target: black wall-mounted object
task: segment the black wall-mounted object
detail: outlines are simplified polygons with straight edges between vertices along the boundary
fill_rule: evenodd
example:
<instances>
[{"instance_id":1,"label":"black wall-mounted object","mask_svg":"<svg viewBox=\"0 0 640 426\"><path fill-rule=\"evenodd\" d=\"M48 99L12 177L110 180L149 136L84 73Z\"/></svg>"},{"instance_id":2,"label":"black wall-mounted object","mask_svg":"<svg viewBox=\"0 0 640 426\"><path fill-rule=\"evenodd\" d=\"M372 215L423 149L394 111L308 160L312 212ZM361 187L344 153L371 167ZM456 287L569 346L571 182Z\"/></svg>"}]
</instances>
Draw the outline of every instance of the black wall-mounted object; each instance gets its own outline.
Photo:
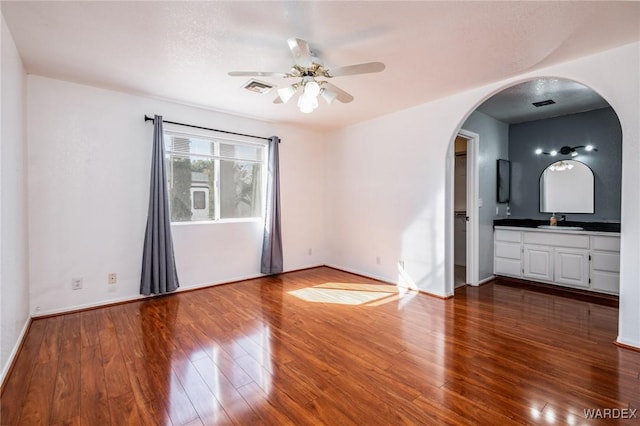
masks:
<instances>
[{"instance_id":1,"label":"black wall-mounted object","mask_svg":"<svg viewBox=\"0 0 640 426\"><path fill-rule=\"evenodd\" d=\"M497 159L497 203L506 203L510 201L510 195L511 165L510 161L502 159Z\"/></svg>"}]
</instances>

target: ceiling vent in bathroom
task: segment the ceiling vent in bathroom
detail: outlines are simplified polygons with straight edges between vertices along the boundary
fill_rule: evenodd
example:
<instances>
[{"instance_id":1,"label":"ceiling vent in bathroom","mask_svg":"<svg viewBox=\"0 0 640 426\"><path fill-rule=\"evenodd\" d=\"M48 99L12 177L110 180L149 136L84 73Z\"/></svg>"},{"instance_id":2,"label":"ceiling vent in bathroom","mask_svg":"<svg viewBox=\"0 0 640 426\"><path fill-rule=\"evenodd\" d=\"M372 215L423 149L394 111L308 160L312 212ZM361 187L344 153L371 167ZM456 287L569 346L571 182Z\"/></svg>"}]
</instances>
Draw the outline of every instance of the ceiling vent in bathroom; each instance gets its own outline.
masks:
<instances>
[{"instance_id":1,"label":"ceiling vent in bathroom","mask_svg":"<svg viewBox=\"0 0 640 426\"><path fill-rule=\"evenodd\" d=\"M532 105L534 105L536 107L540 107L550 105L555 103L556 102L551 99L547 99L547 100L537 102L533 102Z\"/></svg>"}]
</instances>

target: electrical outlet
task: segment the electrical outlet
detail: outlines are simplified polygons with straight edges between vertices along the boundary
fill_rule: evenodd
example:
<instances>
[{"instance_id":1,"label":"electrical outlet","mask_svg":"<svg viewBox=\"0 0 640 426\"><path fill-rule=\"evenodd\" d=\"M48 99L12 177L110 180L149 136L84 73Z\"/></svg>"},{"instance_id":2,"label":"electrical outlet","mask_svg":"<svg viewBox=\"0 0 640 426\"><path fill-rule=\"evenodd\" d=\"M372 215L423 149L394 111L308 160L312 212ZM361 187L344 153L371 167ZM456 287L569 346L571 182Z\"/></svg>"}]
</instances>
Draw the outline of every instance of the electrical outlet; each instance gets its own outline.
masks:
<instances>
[{"instance_id":1,"label":"electrical outlet","mask_svg":"<svg viewBox=\"0 0 640 426\"><path fill-rule=\"evenodd\" d=\"M311 248L309 248L308 251L308 255L311 256L312 254L313 253Z\"/></svg>"},{"instance_id":2,"label":"electrical outlet","mask_svg":"<svg viewBox=\"0 0 640 426\"><path fill-rule=\"evenodd\" d=\"M79 290L83 288L83 279L81 278L72 278L72 290Z\"/></svg>"},{"instance_id":3,"label":"electrical outlet","mask_svg":"<svg viewBox=\"0 0 640 426\"><path fill-rule=\"evenodd\" d=\"M117 283L117 274L115 273L109 273L108 276L108 284L112 285Z\"/></svg>"},{"instance_id":4,"label":"electrical outlet","mask_svg":"<svg viewBox=\"0 0 640 426\"><path fill-rule=\"evenodd\" d=\"M376 264L380 265L381 264L381 260L380 256L377 256L376 259Z\"/></svg>"}]
</instances>

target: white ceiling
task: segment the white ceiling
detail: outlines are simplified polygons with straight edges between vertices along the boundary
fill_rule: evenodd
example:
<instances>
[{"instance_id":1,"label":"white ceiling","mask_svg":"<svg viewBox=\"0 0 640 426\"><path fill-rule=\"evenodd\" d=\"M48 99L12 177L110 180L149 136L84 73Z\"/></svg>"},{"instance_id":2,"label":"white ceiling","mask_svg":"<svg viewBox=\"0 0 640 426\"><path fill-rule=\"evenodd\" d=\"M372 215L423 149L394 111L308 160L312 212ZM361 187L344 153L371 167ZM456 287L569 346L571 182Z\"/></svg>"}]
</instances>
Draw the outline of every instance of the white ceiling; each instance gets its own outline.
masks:
<instances>
[{"instance_id":1,"label":"white ceiling","mask_svg":"<svg viewBox=\"0 0 640 426\"><path fill-rule=\"evenodd\" d=\"M410 107L520 73L632 42L640 39L640 2L365 2L304 1L216 2L68 2L2 1L2 11L16 42L27 72L91 85L153 96L274 121L297 123L327 129L340 127ZM310 115L301 114L292 101L285 105L274 105L275 90L263 96L240 88L249 79L227 76L229 70L249 70L287 72L293 63L286 41L291 36L307 40L328 68L372 61L385 62L386 70L377 74L337 77L331 81L356 97L351 104L323 104ZM291 81L264 77L264 81L284 85Z\"/></svg>"}]
</instances>

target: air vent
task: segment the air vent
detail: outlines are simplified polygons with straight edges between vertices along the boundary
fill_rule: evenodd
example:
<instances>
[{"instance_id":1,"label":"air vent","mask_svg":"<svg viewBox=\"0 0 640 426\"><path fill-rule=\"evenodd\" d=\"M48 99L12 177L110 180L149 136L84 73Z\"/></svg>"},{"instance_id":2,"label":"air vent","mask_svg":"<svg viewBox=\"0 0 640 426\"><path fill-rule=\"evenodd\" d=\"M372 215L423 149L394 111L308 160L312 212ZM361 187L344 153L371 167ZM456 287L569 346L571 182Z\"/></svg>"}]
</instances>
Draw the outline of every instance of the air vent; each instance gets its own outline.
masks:
<instances>
[{"instance_id":1,"label":"air vent","mask_svg":"<svg viewBox=\"0 0 640 426\"><path fill-rule=\"evenodd\" d=\"M540 107L550 105L555 103L556 102L551 99L546 100L537 102L533 102L532 105L534 105L536 107Z\"/></svg>"},{"instance_id":2,"label":"air vent","mask_svg":"<svg viewBox=\"0 0 640 426\"><path fill-rule=\"evenodd\" d=\"M260 81L254 79L249 81L242 87L250 91L263 94L268 92L274 87L268 83Z\"/></svg>"}]
</instances>

